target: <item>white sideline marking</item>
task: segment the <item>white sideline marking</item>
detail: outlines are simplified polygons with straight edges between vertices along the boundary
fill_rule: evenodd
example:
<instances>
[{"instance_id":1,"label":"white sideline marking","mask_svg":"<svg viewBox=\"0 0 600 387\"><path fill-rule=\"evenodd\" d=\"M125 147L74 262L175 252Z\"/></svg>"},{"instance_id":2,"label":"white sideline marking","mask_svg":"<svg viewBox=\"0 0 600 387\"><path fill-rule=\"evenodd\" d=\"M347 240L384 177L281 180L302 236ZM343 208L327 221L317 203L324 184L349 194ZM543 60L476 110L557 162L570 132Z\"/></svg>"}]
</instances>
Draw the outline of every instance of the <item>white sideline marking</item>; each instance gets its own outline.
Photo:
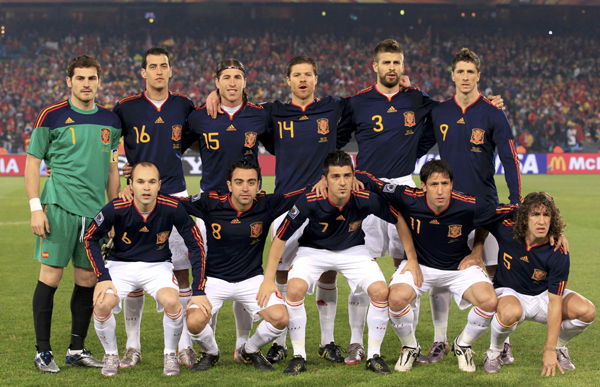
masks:
<instances>
[{"instance_id":1,"label":"white sideline marking","mask_svg":"<svg viewBox=\"0 0 600 387\"><path fill-rule=\"evenodd\" d=\"M23 221L21 222L0 222L0 226L17 225L31 224L30 223L29 221Z\"/></svg>"}]
</instances>

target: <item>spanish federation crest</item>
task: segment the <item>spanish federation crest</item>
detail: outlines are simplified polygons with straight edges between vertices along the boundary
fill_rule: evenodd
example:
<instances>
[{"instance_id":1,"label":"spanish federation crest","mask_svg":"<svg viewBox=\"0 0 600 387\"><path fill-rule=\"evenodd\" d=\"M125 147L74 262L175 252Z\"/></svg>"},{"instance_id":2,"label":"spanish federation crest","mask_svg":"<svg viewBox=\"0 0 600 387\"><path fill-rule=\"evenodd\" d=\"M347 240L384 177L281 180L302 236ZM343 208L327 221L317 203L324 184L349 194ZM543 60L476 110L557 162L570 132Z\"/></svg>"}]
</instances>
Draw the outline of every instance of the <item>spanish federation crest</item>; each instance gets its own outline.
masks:
<instances>
[{"instance_id":1,"label":"spanish federation crest","mask_svg":"<svg viewBox=\"0 0 600 387\"><path fill-rule=\"evenodd\" d=\"M389 183L384 186L383 191L386 193L391 193L395 192L395 190L397 186L398 185Z\"/></svg>"},{"instance_id":2,"label":"spanish federation crest","mask_svg":"<svg viewBox=\"0 0 600 387\"><path fill-rule=\"evenodd\" d=\"M182 126L180 125L173 125L172 128L172 140L176 141L180 141L181 139L182 130Z\"/></svg>"},{"instance_id":3,"label":"spanish federation crest","mask_svg":"<svg viewBox=\"0 0 600 387\"><path fill-rule=\"evenodd\" d=\"M448 237L452 238L456 238L462 235L462 225L449 225L449 228Z\"/></svg>"},{"instance_id":4,"label":"spanish federation crest","mask_svg":"<svg viewBox=\"0 0 600 387\"><path fill-rule=\"evenodd\" d=\"M106 128L101 128L101 142L104 144L110 144L110 133L111 133L110 129Z\"/></svg>"},{"instance_id":5,"label":"spanish federation crest","mask_svg":"<svg viewBox=\"0 0 600 387\"><path fill-rule=\"evenodd\" d=\"M354 231L360 227L362 221L358 221L350 223L349 228L349 232L353 232Z\"/></svg>"},{"instance_id":6,"label":"spanish federation crest","mask_svg":"<svg viewBox=\"0 0 600 387\"><path fill-rule=\"evenodd\" d=\"M532 279L535 281L541 281L545 279L546 279L547 273L547 272L538 269L534 269L534 274L533 272Z\"/></svg>"},{"instance_id":7,"label":"spanish federation crest","mask_svg":"<svg viewBox=\"0 0 600 387\"><path fill-rule=\"evenodd\" d=\"M481 129L475 128L473 130L472 128L472 133L471 137L470 142L476 145L480 145L484 143L485 130Z\"/></svg>"},{"instance_id":8,"label":"spanish federation crest","mask_svg":"<svg viewBox=\"0 0 600 387\"><path fill-rule=\"evenodd\" d=\"M294 205L292 209L288 212L288 216L289 215L291 219L295 219L300 212L298 208Z\"/></svg>"},{"instance_id":9,"label":"spanish federation crest","mask_svg":"<svg viewBox=\"0 0 600 387\"><path fill-rule=\"evenodd\" d=\"M318 129L318 134L325 135L329 133L329 128L328 119L326 118L319 118L321 119L317 119Z\"/></svg>"},{"instance_id":10,"label":"spanish federation crest","mask_svg":"<svg viewBox=\"0 0 600 387\"><path fill-rule=\"evenodd\" d=\"M168 240L170 232L169 231L165 231L157 234L157 244L162 244L166 242Z\"/></svg>"},{"instance_id":11,"label":"spanish federation crest","mask_svg":"<svg viewBox=\"0 0 600 387\"><path fill-rule=\"evenodd\" d=\"M244 146L248 148L251 148L255 146L256 144L257 137L257 133L255 132L246 132L245 135L245 142Z\"/></svg>"},{"instance_id":12,"label":"spanish federation crest","mask_svg":"<svg viewBox=\"0 0 600 387\"><path fill-rule=\"evenodd\" d=\"M263 228L262 227L263 222L255 222L251 224L250 223L251 233L251 238L255 238L259 237L262 233Z\"/></svg>"},{"instance_id":13,"label":"spanish federation crest","mask_svg":"<svg viewBox=\"0 0 600 387\"><path fill-rule=\"evenodd\" d=\"M407 111L409 112L404 112L404 125L407 127L413 127L416 125L415 116L414 112L412 111Z\"/></svg>"}]
</instances>

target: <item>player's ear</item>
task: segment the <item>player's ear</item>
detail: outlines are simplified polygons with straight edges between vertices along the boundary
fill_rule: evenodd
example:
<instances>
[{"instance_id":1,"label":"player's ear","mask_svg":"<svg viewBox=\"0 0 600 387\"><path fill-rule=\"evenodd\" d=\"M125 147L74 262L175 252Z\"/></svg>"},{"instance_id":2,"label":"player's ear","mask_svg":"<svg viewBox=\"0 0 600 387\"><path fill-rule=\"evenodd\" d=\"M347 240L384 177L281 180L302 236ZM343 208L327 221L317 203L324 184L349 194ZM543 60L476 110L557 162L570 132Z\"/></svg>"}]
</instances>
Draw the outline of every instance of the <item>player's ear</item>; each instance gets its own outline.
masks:
<instances>
[{"instance_id":1,"label":"player's ear","mask_svg":"<svg viewBox=\"0 0 600 387\"><path fill-rule=\"evenodd\" d=\"M427 192L426 186L426 182L421 181L421 186L423 191L426 192Z\"/></svg>"},{"instance_id":2,"label":"player's ear","mask_svg":"<svg viewBox=\"0 0 600 387\"><path fill-rule=\"evenodd\" d=\"M141 68L141 74L142 78L146 79L146 70L145 68Z\"/></svg>"},{"instance_id":3,"label":"player's ear","mask_svg":"<svg viewBox=\"0 0 600 387\"><path fill-rule=\"evenodd\" d=\"M68 75L66 78L66 83L68 87L68 88L72 88L72 81L70 77Z\"/></svg>"},{"instance_id":4,"label":"player's ear","mask_svg":"<svg viewBox=\"0 0 600 387\"><path fill-rule=\"evenodd\" d=\"M227 183L228 188L231 193L232 191L232 185L231 181L228 180Z\"/></svg>"},{"instance_id":5,"label":"player's ear","mask_svg":"<svg viewBox=\"0 0 600 387\"><path fill-rule=\"evenodd\" d=\"M288 77L286 77L287 85L291 87L291 85L290 78Z\"/></svg>"},{"instance_id":6,"label":"player's ear","mask_svg":"<svg viewBox=\"0 0 600 387\"><path fill-rule=\"evenodd\" d=\"M376 74L378 71L378 62L374 61L373 64L373 69Z\"/></svg>"},{"instance_id":7,"label":"player's ear","mask_svg":"<svg viewBox=\"0 0 600 387\"><path fill-rule=\"evenodd\" d=\"M218 78L215 78L215 85L218 90L219 87L219 82Z\"/></svg>"}]
</instances>

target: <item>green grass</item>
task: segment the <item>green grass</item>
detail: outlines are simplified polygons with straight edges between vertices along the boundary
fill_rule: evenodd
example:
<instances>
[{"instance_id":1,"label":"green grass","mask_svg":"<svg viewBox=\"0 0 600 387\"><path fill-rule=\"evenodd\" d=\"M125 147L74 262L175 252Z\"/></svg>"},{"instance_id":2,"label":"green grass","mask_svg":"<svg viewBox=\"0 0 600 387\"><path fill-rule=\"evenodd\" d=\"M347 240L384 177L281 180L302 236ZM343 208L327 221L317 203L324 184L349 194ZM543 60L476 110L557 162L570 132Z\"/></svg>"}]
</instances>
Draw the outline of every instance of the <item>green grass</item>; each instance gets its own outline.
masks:
<instances>
[{"instance_id":1,"label":"green grass","mask_svg":"<svg viewBox=\"0 0 600 387\"><path fill-rule=\"evenodd\" d=\"M58 375L44 375L36 371L33 365L35 339L32 320L31 302L39 271L39 263L32 259L35 240L29 226L30 215L22 178L4 178L0 179L0 276L2 283L0 322L0 385L21 386L52 385L61 386L75 384L86 386L115 385L157 386L210 384L219 385L306 385L315 386L368 385L395 386L400 384L435 385L549 386L559 384L573 386L600 386L599 356L600 328L596 323L569 345L576 370L552 379L541 379L542 351L546 336L546 328L540 324L528 323L521 325L511 337L516 361L514 365L504 367L498 375L487 375L482 369L483 353L489 345L489 332L474 345L478 370L473 375L458 371L456 358L448 356L441 364L415 367L411 373L380 376L364 370L364 362L357 366L334 365L316 356L320 336L317 312L313 297L307 297L308 328L307 333L308 372L293 378L281 374L285 364L275 366L275 373L265 374L232 361L236 333L231 307L227 305L220 310L216 337L222 352L220 363L213 370L199 375L183 368L180 376L173 378L162 377L162 316L156 313L154 300L147 297L142 326L143 362L134 369L120 371L117 377L110 379L103 378L98 370L70 368L63 363L70 334L70 317L69 302L73 284L71 267L67 269L56 294L52 333L52 342L58 365L63 369ZM600 303L600 289L597 285L600 275L597 254L600 249L600 226L597 200L600 189L600 179L594 175L536 175L523 176L523 192L548 191L553 195L568 225L567 234L571 249L572 264L568 288L579 292L596 304ZM349 289L344 279L339 278L339 304L336 325L336 342L345 348L350 337L346 304ZM423 300L417 337L426 350L432 342L433 333L429 303ZM400 351L399 341L392 329L388 329L381 351L392 368ZM460 333L466 322L467 311L459 311L453 303L450 316L449 335L451 339ZM86 346L101 359L103 350L91 325ZM120 313L117 317L117 335L121 351L125 344L123 317ZM390 258L384 258L378 261L388 279L394 269ZM198 192L198 178L187 178L191 194ZM506 200L508 194L501 176L498 181L501 199ZM272 177L265 179L264 189L271 193L274 183Z\"/></svg>"}]
</instances>

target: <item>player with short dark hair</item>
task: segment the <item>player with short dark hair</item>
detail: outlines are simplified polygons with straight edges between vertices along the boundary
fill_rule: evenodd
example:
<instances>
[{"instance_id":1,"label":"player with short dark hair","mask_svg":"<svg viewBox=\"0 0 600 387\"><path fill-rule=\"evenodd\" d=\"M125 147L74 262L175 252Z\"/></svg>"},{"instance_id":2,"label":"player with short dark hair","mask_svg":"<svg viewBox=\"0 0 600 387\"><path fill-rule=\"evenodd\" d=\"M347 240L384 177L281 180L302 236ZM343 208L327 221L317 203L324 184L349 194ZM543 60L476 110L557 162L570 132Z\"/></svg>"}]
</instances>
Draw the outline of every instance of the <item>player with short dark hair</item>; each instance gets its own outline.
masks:
<instances>
[{"instance_id":1,"label":"player with short dark hair","mask_svg":"<svg viewBox=\"0 0 600 387\"><path fill-rule=\"evenodd\" d=\"M268 234L268 230L273 220L290 209L303 190L290 194L267 194L259 191L261 180L260 167L245 158L229 166L227 183L230 193L222 196L217 192L207 192L181 200L189 214L203 219L208 227L207 240L210 247L207 253L206 292L213 309L208 311L208 315L196 309L193 296L188 312L188 326L193 338L204 350L192 370L197 372L206 371L216 364L220 356L220 352L214 336L214 327L208 324L211 312L214 316L226 300L236 301L256 319L264 318L263 322L259 324L254 335L238 349L241 359L252 364L258 369L269 371L273 369L270 363L260 352L260 348L279 336L288 323L288 317L281 294L273 293L264 305L257 303L257 289L263 281L262 259L264 247Z\"/></svg>"},{"instance_id":2,"label":"player with short dark hair","mask_svg":"<svg viewBox=\"0 0 600 387\"><path fill-rule=\"evenodd\" d=\"M204 294L204 274L205 262L203 242L200 232L181 204L173 198L157 194L161 187L160 173L157 166L145 160L132 166L131 185L134 197L133 202L117 199L106 205L96 216L86 231L85 240L86 251L98 280L94 295L94 326L105 351L102 372L102 376L113 376L117 374L120 362L115 332L116 321L113 315L121 310L120 303L131 291L141 288L157 300L157 312L164 312L163 322L164 334L164 375L170 376L180 374L176 349L183 326L184 310L179 300L179 287L173 272L169 236L175 226L189 250L192 266L197 269L199 285L195 291L199 298L198 303L210 309L210 304ZM104 263L99 240L114 227L113 246Z\"/></svg>"},{"instance_id":3,"label":"player with short dark hair","mask_svg":"<svg viewBox=\"0 0 600 387\"><path fill-rule=\"evenodd\" d=\"M380 355L380 349L389 320L387 299L388 291L385 279L376 262L370 258L368 251L364 245L364 233L360 225L367 215L377 214L393 224L397 218L397 211L381 198L365 190L351 191L354 172L350 156L341 150L328 153L324 163L323 176L327 184L327 199L322 198L315 191L302 195L279 228L270 250L264 282L259 291L259 303L278 289L272 279L287 239L308 220L307 224L299 241L300 246L290 272L286 300L289 317L288 329L294 349L294 357L283 373L294 375L306 370L305 334L307 319L304 303L305 293L312 294L319 278L325 271L337 271L347 279L352 291L356 293L367 292L371 300L367 320L369 339L367 369L380 373L392 373ZM404 237L408 238L407 245L413 246L408 232L405 228Z\"/></svg>"},{"instance_id":4,"label":"player with short dark hair","mask_svg":"<svg viewBox=\"0 0 600 387\"><path fill-rule=\"evenodd\" d=\"M499 301L496 314L491 323L491 346L486 352L483 368L487 373L498 373L503 365L502 354L506 338L525 320L539 322L548 326L548 333L543 352L543 366L542 375L554 376L556 367L561 371L575 369L566 346L570 340L587 329L595 319L595 306L588 300L577 293L566 289L569 272L570 256L550 246L550 235L562 235L565 225L559 210L551 196L544 192L532 192L526 196L520 208L504 220L490 225L490 231L498 241L501 261L493 281Z\"/></svg>"},{"instance_id":5,"label":"player with short dark hair","mask_svg":"<svg viewBox=\"0 0 600 387\"><path fill-rule=\"evenodd\" d=\"M186 184L181 163L183 132L188 116L194 109L194 104L187 96L169 91L169 82L173 71L170 53L162 47L152 47L144 53L140 75L146 80L146 90L123 99L117 103L113 110L121 120L123 130L124 146L128 164L132 165L144 160L148 160L156 164L160 169L162 178L162 191L175 196L187 196ZM142 313L144 305L144 293L136 289L124 300L124 314L127 337L126 349L121 362L121 368L132 368L141 360L140 330ZM173 254L172 258L174 269L180 288L180 301L184 308L191 296L189 277L190 262L186 245L174 227L169 245ZM191 368L197 358L189 334L184 328L179 344L179 362ZM131 198L130 185L124 189L124 197Z\"/></svg>"},{"instance_id":6,"label":"player with short dark hair","mask_svg":"<svg viewBox=\"0 0 600 387\"><path fill-rule=\"evenodd\" d=\"M452 60L452 78L456 85L456 95L433 109L431 113L433 130L426 133L425 143L432 145L437 142L441 158L449 163L453 170L462 172L454 177L454 189L479 197L499 202L494 176L496 171L495 158L495 149L498 149L498 155L503 164L505 177L509 190L509 202L516 205L521 199L520 169L514 140L507 116L502 110L492 105L490 101L481 95L477 85L481 75L481 63L476 53L464 47ZM440 362L449 349L446 333L451 297L446 290L434 288L430 293L435 334L433 343L429 351L430 362ZM487 237L487 232L482 228L469 234L469 243L475 255L482 257L488 273L493 278L497 262L498 244L493 236ZM503 355L503 360L506 364L514 362L511 345L507 342Z\"/></svg>"},{"instance_id":7,"label":"player with short dark hair","mask_svg":"<svg viewBox=\"0 0 600 387\"><path fill-rule=\"evenodd\" d=\"M86 257L82 239L85 228L105 202L105 189L109 199L116 197L120 187L117 159L121 125L117 117L112 112L95 104L95 97L101 82L101 71L99 63L92 56L80 55L72 60L68 66L66 82L71 91L70 98L42 109L35 122L25 168L25 185L31 208L31 225L33 233L37 236L34 258L41 263L39 279L33 297L33 310L37 349L34 366L44 372L55 373L60 371L54 360L50 344L51 324L54 296L66 266L72 260L75 285L71 300L72 325L70 346L66 356L66 363L75 366L102 367L102 363L93 357L84 346L93 309L93 293L96 280L91 266ZM43 159L53 173L45 184L41 197L39 193L40 181L40 166Z\"/></svg>"},{"instance_id":8,"label":"player with short dark hair","mask_svg":"<svg viewBox=\"0 0 600 387\"><path fill-rule=\"evenodd\" d=\"M489 223L511 209L511 206L497 206L495 202L471 196L452 190L453 174L449 164L442 160L429 160L420 170L422 189L380 181L367 174L357 172L357 176L368 188L381 195L399 210L411 229L418 258L405 260L392 278L390 285L390 321L403 346L395 370L402 372L410 370L421 349L415 337L411 302L436 286L450 289L460 310L474 305L468 316L468 323L462 333L455 340L452 347L459 360L459 369L474 373L471 345L488 327L495 311L497 300L490 281L486 274L473 258L467 243L468 234L477 227Z\"/></svg>"}]
</instances>

